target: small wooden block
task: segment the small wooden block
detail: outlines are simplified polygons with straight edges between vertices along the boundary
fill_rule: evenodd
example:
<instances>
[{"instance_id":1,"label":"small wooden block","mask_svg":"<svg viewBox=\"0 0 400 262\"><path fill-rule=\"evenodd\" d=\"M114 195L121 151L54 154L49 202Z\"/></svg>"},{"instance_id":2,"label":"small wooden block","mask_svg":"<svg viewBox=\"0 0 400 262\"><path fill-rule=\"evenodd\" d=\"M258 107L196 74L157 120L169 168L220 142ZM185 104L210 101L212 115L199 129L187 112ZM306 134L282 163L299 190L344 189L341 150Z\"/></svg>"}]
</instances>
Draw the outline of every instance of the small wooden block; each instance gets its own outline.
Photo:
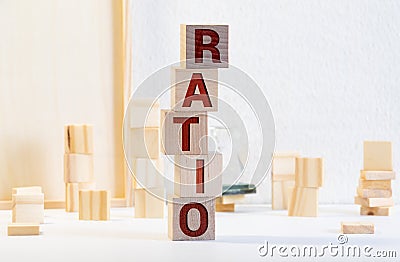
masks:
<instances>
[{"instance_id":1,"label":"small wooden block","mask_svg":"<svg viewBox=\"0 0 400 262\"><path fill-rule=\"evenodd\" d=\"M24 194L20 194L21 192L34 192L29 190L25 190L17 189L12 191L19 194L13 194L12 197L12 223L44 223L44 193ZM33 191L38 192L40 191Z\"/></svg>"},{"instance_id":2,"label":"small wooden block","mask_svg":"<svg viewBox=\"0 0 400 262\"><path fill-rule=\"evenodd\" d=\"M82 190L94 190L95 186L95 183L66 183L65 206L66 213L67 212L78 212L79 210L79 191Z\"/></svg>"},{"instance_id":3,"label":"small wooden block","mask_svg":"<svg viewBox=\"0 0 400 262\"><path fill-rule=\"evenodd\" d=\"M356 196L355 199L355 204L357 204L366 207L390 207L394 205L394 201L393 201L392 197L388 198L362 198L358 196Z\"/></svg>"},{"instance_id":4,"label":"small wooden block","mask_svg":"<svg viewBox=\"0 0 400 262\"><path fill-rule=\"evenodd\" d=\"M392 163L392 146L391 142L385 141L364 141L364 170L375 171L379 170L386 171L392 171L393 168Z\"/></svg>"},{"instance_id":5,"label":"small wooden block","mask_svg":"<svg viewBox=\"0 0 400 262\"><path fill-rule=\"evenodd\" d=\"M160 105L158 100L153 98L136 98L131 101L130 112L130 127L133 128L156 127L160 127Z\"/></svg>"},{"instance_id":6,"label":"small wooden block","mask_svg":"<svg viewBox=\"0 0 400 262\"><path fill-rule=\"evenodd\" d=\"M374 234L374 224L369 222L342 222L341 225L341 233L344 234Z\"/></svg>"},{"instance_id":7,"label":"small wooden block","mask_svg":"<svg viewBox=\"0 0 400 262\"><path fill-rule=\"evenodd\" d=\"M296 158L296 174L295 179L297 187L316 187L314 188L322 187L323 181L323 158Z\"/></svg>"},{"instance_id":8,"label":"small wooden block","mask_svg":"<svg viewBox=\"0 0 400 262\"><path fill-rule=\"evenodd\" d=\"M235 205L234 203L228 204L220 204L216 203L216 212L234 212L235 210Z\"/></svg>"},{"instance_id":9,"label":"small wooden block","mask_svg":"<svg viewBox=\"0 0 400 262\"><path fill-rule=\"evenodd\" d=\"M389 216L390 214L390 207L367 207L361 206L360 209L360 215L365 215L382 216Z\"/></svg>"},{"instance_id":10,"label":"small wooden block","mask_svg":"<svg viewBox=\"0 0 400 262\"><path fill-rule=\"evenodd\" d=\"M275 210L286 210L288 209L288 205L290 192L290 188L292 188L296 185L294 180L290 181L291 180L287 181L272 181L272 209Z\"/></svg>"},{"instance_id":11,"label":"small wooden block","mask_svg":"<svg viewBox=\"0 0 400 262\"><path fill-rule=\"evenodd\" d=\"M363 189L359 187L357 189L357 195L363 198L387 198L392 197L392 190L390 189Z\"/></svg>"},{"instance_id":12,"label":"small wooden block","mask_svg":"<svg viewBox=\"0 0 400 262\"><path fill-rule=\"evenodd\" d=\"M95 220L99 221L103 220L109 220L110 214L110 204L111 206L110 192L106 190L79 190L79 220Z\"/></svg>"},{"instance_id":13,"label":"small wooden block","mask_svg":"<svg viewBox=\"0 0 400 262\"><path fill-rule=\"evenodd\" d=\"M391 189L391 180L368 180L360 179L359 182L359 187L363 189L384 189L386 190Z\"/></svg>"},{"instance_id":14,"label":"small wooden block","mask_svg":"<svg viewBox=\"0 0 400 262\"><path fill-rule=\"evenodd\" d=\"M277 153L273 155L272 168L272 173L273 177L279 177L279 175L294 175L296 171L296 157L300 157L298 153Z\"/></svg>"},{"instance_id":15,"label":"small wooden block","mask_svg":"<svg viewBox=\"0 0 400 262\"><path fill-rule=\"evenodd\" d=\"M295 186L291 195L291 197L288 209L288 214L289 216L312 217L316 217L318 214L318 188L311 188L299 187Z\"/></svg>"},{"instance_id":16,"label":"small wooden block","mask_svg":"<svg viewBox=\"0 0 400 262\"><path fill-rule=\"evenodd\" d=\"M90 125L66 125L64 129L65 131L65 153L78 154L93 154L93 127Z\"/></svg>"},{"instance_id":17,"label":"small wooden block","mask_svg":"<svg viewBox=\"0 0 400 262\"><path fill-rule=\"evenodd\" d=\"M31 224L15 223L8 225L8 236L24 236L39 235L40 233L40 229L39 224L34 224L36 223Z\"/></svg>"},{"instance_id":18,"label":"small wooden block","mask_svg":"<svg viewBox=\"0 0 400 262\"><path fill-rule=\"evenodd\" d=\"M228 62L228 25L185 25L181 24L180 47L180 54L183 68L225 68L229 67Z\"/></svg>"},{"instance_id":19,"label":"small wooden block","mask_svg":"<svg viewBox=\"0 0 400 262\"><path fill-rule=\"evenodd\" d=\"M201 112L206 111L208 112L213 111L218 111L218 69L196 69L172 68L171 97L171 106L174 111L197 111Z\"/></svg>"},{"instance_id":20,"label":"small wooden block","mask_svg":"<svg viewBox=\"0 0 400 262\"><path fill-rule=\"evenodd\" d=\"M86 183L93 182L94 178L93 171L93 155L89 154L64 154L64 183Z\"/></svg>"},{"instance_id":21,"label":"small wooden block","mask_svg":"<svg viewBox=\"0 0 400 262\"><path fill-rule=\"evenodd\" d=\"M135 158L132 162L132 171L135 178L136 184L135 188L159 188L164 187L164 175L163 160L162 158L154 159L139 158Z\"/></svg>"},{"instance_id":22,"label":"small wooden block","mask_svg":"<svg viewBox=\"0 0 400 262\"><path fill-rule=\"evenodd\" d=\"M209 200L206 198L173 198L168 204L168 235L171 240L215 240L215 199Z\"/></svg>"},{"instance_id":23,"label":"small wooden block","mask_svg":"<svg viewBox=\"0 0 400 262\"><path fill-rule=\"evenodd\" d=\"M232 204L232 203L234 204L238 202L243 201L245 198L245 194L237 194L233 195L223 195L222 198L222 203L225 204Z\"/></svg>"},{"instance_id":24,"label":"small wooden block","mask_svg":"<svg viewBox=\"0 0 400 262\"><path fill-rule=\"evenodd\" d=\"M223 164L222 154L210 151L208 155L175 155L174 188L175 195L179 197L214 197L221 196L222 192L222 162Z\"/></svg>"},{"instance_id":25,"label":"small wooden block","mask_svg":"<svg viewBox=\"0 0 400 262\"><path fill-rule=\"evenodd\" d=\"M134 128L129 132L131 132L132 150L132 156L135 158L146 158L155 159L159 158L160 150L160 139L159 128Z\"/></svg>"},{"instance_id":26,"label":"small wooden block","mask_svg":"<svg viewBox=\"0 0 400 262\"><path fill-rule=\"evenodd\" d=\"M134 194L135 218L164 218L164 200L157 197L164 196L164 188L153 188L150 190L152 193L147 192L145 189L135 189ZM156 196L152 195L153 192Z\"/></svg>"},{"instance_id":27,"label":"small wooden block","mask_svg":"<svg viewBox=\"0 0 400 262\"><path fill-rule=\"evenodd\" d=\"M394 180L395 178L395 172L393 171L369 171L361 170L360 175L361 178L367 180Z\"/></svg>"},{"instance_id":28,"label":"small wooden block","mask_svg":"<svg viewBox=\"0 0 400 262\"><path fill-rule=\"evenodd\" d=\"M208 154L208 141L207 137L208 131L207 115L206 112L176 112L168 110L161 110L161 117L162 141L161 149L164 154L169 155L180 155L184 154L197 155Z\"/></svg>"}]
</instances>

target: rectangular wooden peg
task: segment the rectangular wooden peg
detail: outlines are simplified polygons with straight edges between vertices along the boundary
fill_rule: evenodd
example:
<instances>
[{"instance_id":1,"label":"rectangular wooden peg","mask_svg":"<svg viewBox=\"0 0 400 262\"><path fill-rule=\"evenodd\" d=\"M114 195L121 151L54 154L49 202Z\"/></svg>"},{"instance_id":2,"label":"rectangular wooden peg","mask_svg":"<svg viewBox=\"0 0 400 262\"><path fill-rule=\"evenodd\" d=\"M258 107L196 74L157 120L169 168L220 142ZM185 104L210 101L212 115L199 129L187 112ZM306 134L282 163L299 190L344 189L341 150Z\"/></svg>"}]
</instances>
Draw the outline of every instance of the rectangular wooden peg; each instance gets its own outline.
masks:
<instances>
[{"instance_id":1,"label":"rectangular wooden peg","mask_svg":"<svg viewBox=\"0 0 400 262\"><path fill-rule=\"evenodd\" d=\"M344 234L374 234L374 224L369 222L342 222L341 225L341 233Z\"/></svg>"},{"instance_id":2,"label":"rectangular wooden peg","mask_svg":"<svg viewBox=\"0 0 400 262\"><path fill-rule=\"evenodd\" d=\"M39 235L40 233L40 228L39 224L17 223L13 223L8 225L8 231L7 229L8 235L9 236L26 236Z\"/></svg>"}]
</instances>

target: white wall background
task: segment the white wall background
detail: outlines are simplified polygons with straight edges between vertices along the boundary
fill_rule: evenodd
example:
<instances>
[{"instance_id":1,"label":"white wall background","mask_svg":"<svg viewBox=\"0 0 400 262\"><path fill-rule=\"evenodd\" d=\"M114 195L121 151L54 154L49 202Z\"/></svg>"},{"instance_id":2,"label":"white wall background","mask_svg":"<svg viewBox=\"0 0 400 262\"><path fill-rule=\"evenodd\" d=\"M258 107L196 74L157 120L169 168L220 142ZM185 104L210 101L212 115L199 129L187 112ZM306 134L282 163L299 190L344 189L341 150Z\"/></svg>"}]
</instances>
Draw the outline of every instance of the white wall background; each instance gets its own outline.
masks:
<instances>
[{"instance_id":1,"label":"white wall background","mask_svg":"<svg viewBox=\"0 0 400 262\"><path fill-rule=\"evenodd\" d=\"M320 192L320 203L352 203L358 181L359 171L362 167L362 140L389 140L393 141L394 168L399 171L400 130L400 1L370 1L360 0L322 1L318 0L302 1L290 1L174 0L133 1L133 28L134 80L136 86L153 72L179 59L179 24L230 24L230 63L247 72L262 88L272 107L276 123L276 146L278 151L298 151L307 156L322 156L325 160L325 183ZM266 180L256 196L248 198L251 202L270 202L270 182ZM396 203L399 193L399 181L394 181L393 186Z\"/></svg>"}]
</instances>

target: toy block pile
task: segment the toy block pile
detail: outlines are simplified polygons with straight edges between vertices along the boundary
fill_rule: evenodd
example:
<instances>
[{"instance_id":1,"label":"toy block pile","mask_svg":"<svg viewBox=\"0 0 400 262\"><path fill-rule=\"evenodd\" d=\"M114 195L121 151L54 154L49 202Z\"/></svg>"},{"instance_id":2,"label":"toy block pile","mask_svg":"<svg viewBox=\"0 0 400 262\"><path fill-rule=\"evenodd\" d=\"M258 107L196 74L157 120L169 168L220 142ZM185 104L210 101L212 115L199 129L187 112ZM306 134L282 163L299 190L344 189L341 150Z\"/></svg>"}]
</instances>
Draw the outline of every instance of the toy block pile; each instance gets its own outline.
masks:
<instances>
[{"instance_id":1,"label":"toy block pile","mask_svg":"<svg viewBox=\"0 0 400 262\"><path fill-rule=\"evenodd\" d=\"M323 180L323 158L310 158L296 157L295 178L295 185L291 193L290 200L288 208L288 215L290 216L313 217L318 216L318 191L321 186L322 188Z\"/></svg>"},{"instance_id":2,"label":"toy block pile","mask_svg":"<svg viewBox=\"0 0 400 262\"><path fill-rule=\"evenodd\" d=\"M215 239L215 197L222 195L222 155L217 152L208 152L208 117L207 112L218 111L218 68L228 67L228 25L181 25L181 67L172 69L171 110L161 110L162 144L161 150L167 155L174 155L174 194L168 203L168 235L173 240L208 240Z\"/></svg>"},{"instance_id":3,"label":"toy block pile","mask_svg":"<svg viewBox=\"0 0 400 262\"><path fill-rule=\"evenodd\" d=\"M135 218L164 218L164 202L163 197L165 193L163 177L163 160L160 155L160 108L159 101L152 98L136 98L131 101L132 105L130 115L130 133L132 141L130 150L132 158L131 167L135 178L133 182L134 194Z\"/></svg>"},{"instance_id":4,"label":"toy block pile","mask_svg":"<svg viewBox=\"0 0 400 262\"><path fill-rule=\"evenodd\" d=\"M383 141L364 141L364 169L360 171L360 176L359 185L357 189L357 195L355 198L355 204L360 205L360 214L365 215L388 216L390 211L390 207L394 206L394 202L392 197L391 180L395 179L395 173L392 166L392 147L391 142Z\"/></svg>"},{"instance_id":5,"label":"toy block pile","mask_svg":"<svg viewBox=\"0 0 400 262\"><path fill-rule=\"evenodd\" d=\"M296 158L300 155L296 153L277 153L273 156L271 177L272 197L272 210L287 210L289 201L290 190L294 188L295 184Z\"/></svg>"},{"instance_id":6,"label":"toy block pile","mask_svg":"<svg viewBox=\"0 0 400 262\"><path fill-rule=\"evenodd\" d=\"M93 127L90 125L66 125L64 129L65 148L64 161L64 178L66 193L66 212L78 212L79 208L79 190L93 189L95 185L94 183L93 162Z\"/></svg>"},{"instance_id":7,"label":"toy block pile","mask_svg":"<svg viewBox=\"0 0 400 262\"><path fill-rule=\"evenodd\" d=\"M13 188L12 193L12 223L8 227L8 235L39 235L39 224L44 223L44 195L40 186L35 186L33 187L27 187Z\"/></svg>"}]
</instances>

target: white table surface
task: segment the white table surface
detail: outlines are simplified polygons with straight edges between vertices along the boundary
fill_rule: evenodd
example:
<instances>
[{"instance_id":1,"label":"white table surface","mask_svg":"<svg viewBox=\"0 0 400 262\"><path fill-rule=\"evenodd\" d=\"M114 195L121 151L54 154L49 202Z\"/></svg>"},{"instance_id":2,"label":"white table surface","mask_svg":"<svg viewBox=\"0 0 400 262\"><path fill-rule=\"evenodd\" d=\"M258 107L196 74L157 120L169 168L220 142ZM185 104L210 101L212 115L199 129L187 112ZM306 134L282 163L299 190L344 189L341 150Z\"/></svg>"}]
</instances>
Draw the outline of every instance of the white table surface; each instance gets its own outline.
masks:
<instances>
[{"instance_id":1,"label":"white table surface","mask_svg":"<svg viewBox=\"0 0 400 262\"><path fill-rule=\"evenodd\" d=\"M45 210L45 224L41 225L41 236L7 237L7 225L11 220L11 211L0 211L0 261L39 261L43 262L76 261L220 261L355 261L347 258L326 256L321 258L281 258L277 255L262 257L258 254L258 248L267 240L269 244L293 246L315 245L320 248L324 245L339 245L337 240L339 233L341 221L368 221L375 222L375 235L347 235L348 241L345 245L371 246L376 250L392 250L397 251L397 259L379 259L362 257L356 261L400 261L400 211L398 206L393 208L391 217L359 216L359 207L355 205L329 206L320 205L320 216L315 218L288 217L285 211L272 211L270 206L255 205L251 206L237 205L236 213L216 213L216 241L170 241L167 237L167 218L161 219L133 219L133 208L111 209L111 221L100 222L94 221L78 221L78 213L66 213L62 210Z\"/></svg>"}]
</instances>

